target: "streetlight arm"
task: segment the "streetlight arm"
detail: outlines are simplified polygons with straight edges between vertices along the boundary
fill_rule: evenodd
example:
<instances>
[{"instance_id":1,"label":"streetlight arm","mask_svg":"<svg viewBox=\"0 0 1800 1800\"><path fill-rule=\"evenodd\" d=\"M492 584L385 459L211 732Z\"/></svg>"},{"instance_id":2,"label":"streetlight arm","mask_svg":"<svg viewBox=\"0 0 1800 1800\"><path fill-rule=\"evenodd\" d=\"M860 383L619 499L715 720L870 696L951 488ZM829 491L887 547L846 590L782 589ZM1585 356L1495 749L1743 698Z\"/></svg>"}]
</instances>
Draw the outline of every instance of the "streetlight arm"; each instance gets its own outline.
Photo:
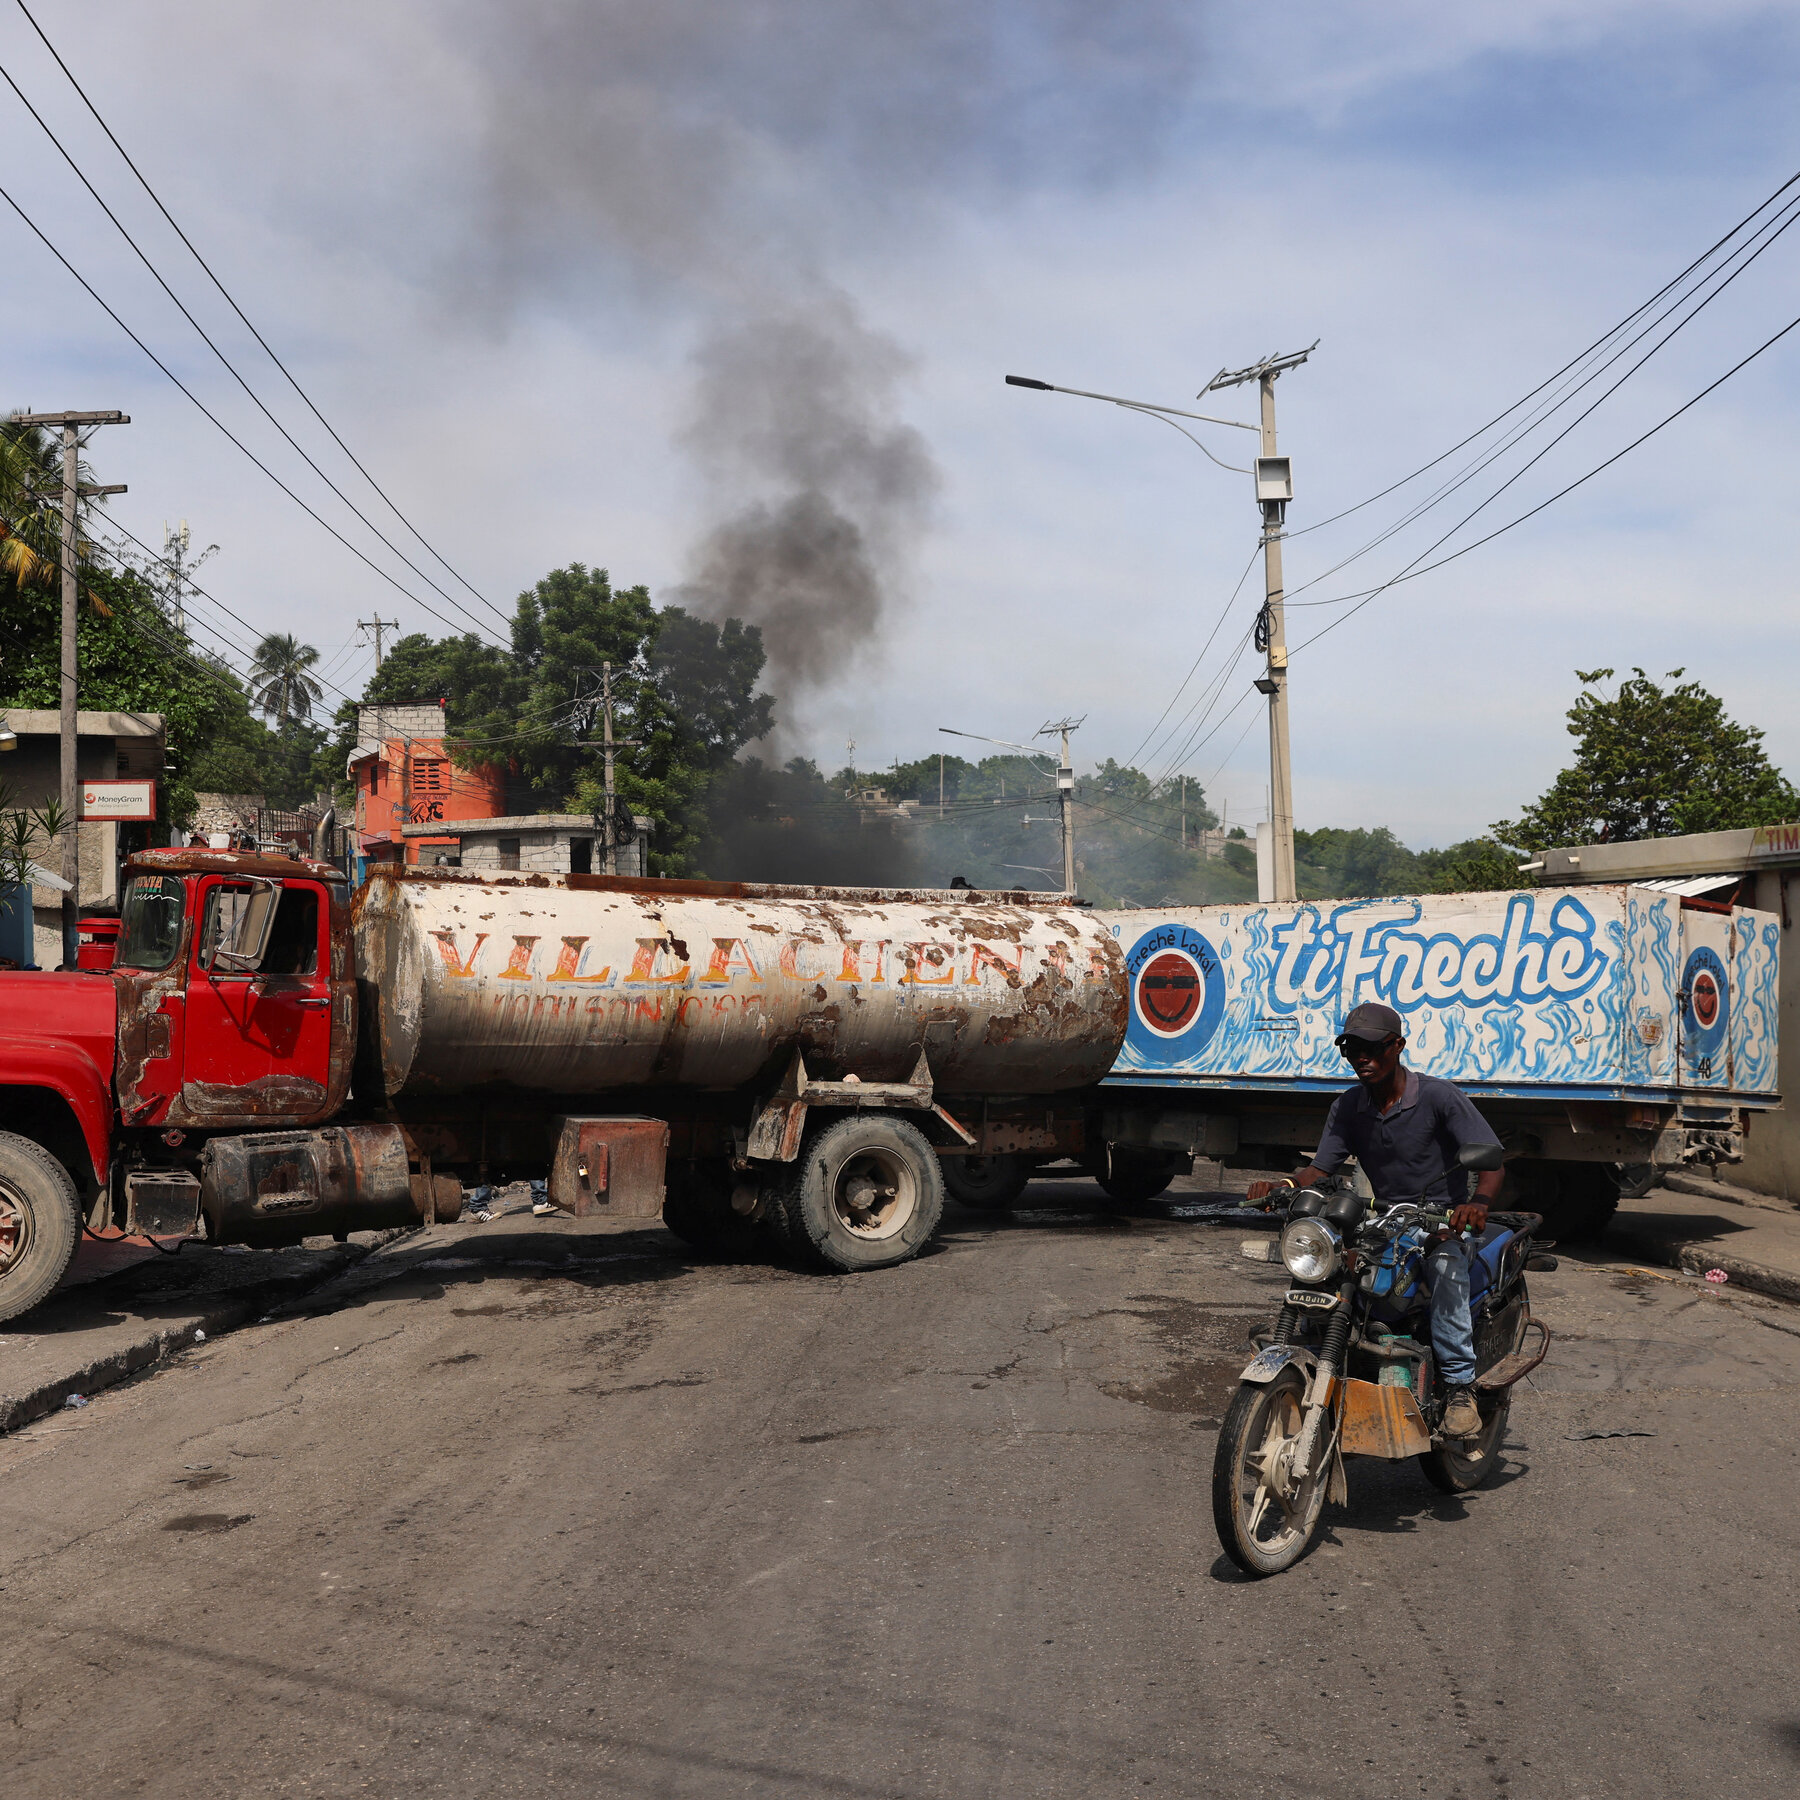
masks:
<instances>
[{"instance_id":1,"label":"streetlight arm","mask_svg":"<svg viewBox=\"0 0 1800 1800\"><path fill-rule=\"evenodd\" d=\"M1131 409L1192 419L1214 424L1253 431L1261 430L1259 426L1243 422L1226 420L1170 407L1087 391L1061 387L1034 379L1009 375L1003 378L1006 384L1094 399Z\"/></svg>"},{"instance_id":2,"label":"streetlight arm","mask_svg":"<svg viewBox=\"0 0 1800 1800\"><path fill-rule=\"evenodd\" d=\"M1036 751L1033 747L1004 740L998 740L978 734L969 733L951 728L938 728L942 733L971 739L1017 750L1035 759L1049 761L1048 753Z\"/></svg>"}]
</instances>

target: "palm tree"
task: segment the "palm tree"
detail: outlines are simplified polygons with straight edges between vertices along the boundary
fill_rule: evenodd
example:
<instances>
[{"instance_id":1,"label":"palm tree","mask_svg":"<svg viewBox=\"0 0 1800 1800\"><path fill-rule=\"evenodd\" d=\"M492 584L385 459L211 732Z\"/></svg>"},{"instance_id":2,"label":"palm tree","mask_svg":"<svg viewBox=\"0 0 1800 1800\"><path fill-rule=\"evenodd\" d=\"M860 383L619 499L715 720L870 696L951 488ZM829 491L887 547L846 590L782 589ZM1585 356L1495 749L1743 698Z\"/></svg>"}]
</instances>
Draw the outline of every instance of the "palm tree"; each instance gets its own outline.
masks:
<instances>
[{"instance_id":1,"label":"palm tree","mask_svg":"<svg viewBox=\"0 0 1800 1800\"><path fill-rule=\"evenodd\" d=\"M323 698L323 686L307 672L319 661L319 652L313 646L303 645L291 634L270 634L257 646L251 667L253 703L268 717L274 718L283 727L292 719L309 719L314 701Z\"/></svg>"},{"instance_id":2,"label":"palm tree","mask_svg":"<svg viewBox=\"0 0 1800 1800\"><path fill-rule=\"evenodd\" d=\"M60 576L60 520L46 497L60 494L62 478L58 455L44 430L9 420L0 421L0 573L17 585L53 588Z\"/></svg>"}]
</instances>

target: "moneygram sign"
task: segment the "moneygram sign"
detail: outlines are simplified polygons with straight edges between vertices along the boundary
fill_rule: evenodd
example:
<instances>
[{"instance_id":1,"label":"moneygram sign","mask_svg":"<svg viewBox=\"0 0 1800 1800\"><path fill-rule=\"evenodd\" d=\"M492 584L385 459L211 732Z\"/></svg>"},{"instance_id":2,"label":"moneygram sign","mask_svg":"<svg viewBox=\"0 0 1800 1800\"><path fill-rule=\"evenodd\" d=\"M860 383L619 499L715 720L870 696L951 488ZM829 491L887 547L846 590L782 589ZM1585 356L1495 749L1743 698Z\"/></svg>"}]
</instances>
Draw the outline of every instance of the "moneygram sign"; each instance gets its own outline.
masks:
<instances>
[{"instance_id":1,"label":"moneygram sign","mask_svg":"<svg viewBox=\"0 0 1800 1800\"><path fill-rule=\"evenodd\" d=\"M147 780L97 780L83 783L80 790L80 816L83 821L149 821L155 819L155 782Z\"/></svg>"}]
</instances>

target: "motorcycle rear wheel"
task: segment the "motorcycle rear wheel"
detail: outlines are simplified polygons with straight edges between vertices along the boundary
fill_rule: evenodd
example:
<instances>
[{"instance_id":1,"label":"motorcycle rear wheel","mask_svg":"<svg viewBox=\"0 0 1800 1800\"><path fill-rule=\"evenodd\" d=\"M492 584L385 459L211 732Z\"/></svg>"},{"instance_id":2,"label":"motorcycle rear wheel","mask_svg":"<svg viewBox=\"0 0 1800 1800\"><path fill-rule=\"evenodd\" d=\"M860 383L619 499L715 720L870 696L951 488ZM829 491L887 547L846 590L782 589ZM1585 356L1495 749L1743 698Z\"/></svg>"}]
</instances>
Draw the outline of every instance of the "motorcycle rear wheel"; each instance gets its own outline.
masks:
<instances>
[{"instance_id":1,"label":"motorcycle rear wheel","mask_svg":"<svg viewBox=\"0 0 1800 1800\"><path fill-rule=\"evenodd\" d=\"M1457 1494L1478 1488L1498 1467L1498 1450L1503 1439L1510 1409L1511 1394L1508 1389L1493 1399L1491 1409L1483 1405L1483 1430L1473 1439L1447 1441L1418 1457L1421 1467L1431 1483L1445 1493Z\"/></svg>"},{"instance_id":2,"label":"motorcycle rear wheel","mask_svg":"<svg viewBox=\"0 0 1800 1800\"><path fill-rule=\"evenodd\" d=\"M1292 1452L1302 1427L1304 1380L1299 1370L1290 1367L1269 1384L1241 1383L1219 1431L1213 1474L1213 1506L1216 1529L1224 1551L1239 1568L1256 1578L1281 1573L1303 1559L1315 1540L1325 1498L1330 1456L1321 1457L1319 1469L1285 1502L1263 1482L1263 1464Z\"/></svg>"}]
</instances>

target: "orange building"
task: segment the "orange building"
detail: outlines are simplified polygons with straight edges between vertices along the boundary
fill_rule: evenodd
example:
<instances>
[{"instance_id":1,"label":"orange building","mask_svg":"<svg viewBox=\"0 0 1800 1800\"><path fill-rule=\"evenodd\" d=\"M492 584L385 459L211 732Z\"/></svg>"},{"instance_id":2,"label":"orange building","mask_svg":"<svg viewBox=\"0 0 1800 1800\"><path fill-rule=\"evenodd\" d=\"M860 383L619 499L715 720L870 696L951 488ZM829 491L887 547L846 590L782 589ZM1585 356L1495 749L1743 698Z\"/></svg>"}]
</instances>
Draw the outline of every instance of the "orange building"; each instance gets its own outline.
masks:
<instances>
[{"instance_id":1,"label":"orange building","mask_svg":"<svg viewBox=\"0 0 1800 1800\"><path fill-rule=\"evenodd\" d=\"M365 705L358 709L358 745L348 760L347 775L355 782L355 841L360 866L370 862L434 863L440 854L457 855L461 841L454 833L441 837L406 834L405 827L505 815L505 771L494 764L471 769L456 765L445 751L445 701L398 705Z\"/></svg>"}]
</instances>

